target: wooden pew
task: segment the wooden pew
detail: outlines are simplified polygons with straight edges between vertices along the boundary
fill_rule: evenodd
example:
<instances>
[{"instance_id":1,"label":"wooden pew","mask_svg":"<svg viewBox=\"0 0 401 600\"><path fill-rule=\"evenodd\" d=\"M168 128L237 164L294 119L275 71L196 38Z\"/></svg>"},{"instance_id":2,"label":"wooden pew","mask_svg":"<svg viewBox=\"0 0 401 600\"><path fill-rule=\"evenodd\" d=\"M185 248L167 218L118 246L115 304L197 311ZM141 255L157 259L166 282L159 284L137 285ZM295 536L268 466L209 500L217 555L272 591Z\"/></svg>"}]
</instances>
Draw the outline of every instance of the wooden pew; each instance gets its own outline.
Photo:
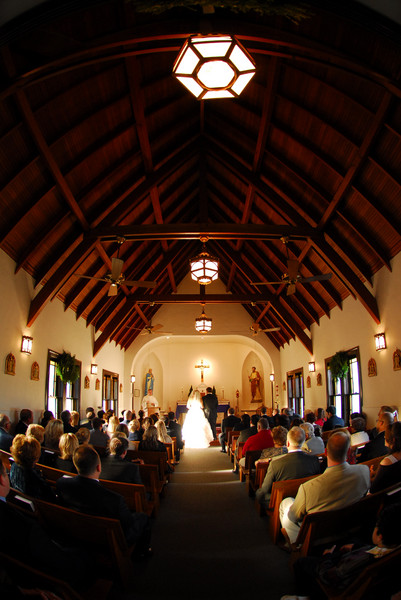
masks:
<instances>
[{"instance_id":1,"label":"wooden pew","mask_svg":"<svg viewBox=\"0 0 401 600\"><path fill-rule=\"evenodd\" d=\"M14 584L20 588L30 590L35 590L39 589L53 592L56 596L62 600L106 600L112 585L112 581L98 579L95 584L88 589L79 593L74 589L65 581L30 566L5 553L0 553L0 561L2 566L6 568L7 576Z\"/></svg>"},{"instance_id":2,"label":"wooden pew","mask_svg":"<svg viewBox=\"0 0 401 600\"><path fill-rule=\"evenodd\" d=\"M169 474L167 472L167 455L165 452L132 450L128 449L126 459L131 460L142 459L145 464L150 464L157 465L159 473L159 478L163 483L163 489L165 484L169 478Z\"/></svg>"},{"instance_id":3,"label":"wooden pew","mask_svg":"<svg viewBox=\"0 0 401 600\"><path fill-rule=\"evenodd\" d=\"M238 438L240 433L240 431L234 431L233 429L227 433L227 452L230 458L231 462L233 462L232 449L232 447L234 439Z\"/></svg>"},{"instance_id":4,"label":"wooden pew","mask_svg":"<svg viewBox=\"0 0 401 600\"><path fill-rule=\"evenodd\" d=\"M233 427L226 427L225 430L225 443L224 448L226 449L228 442L228 438L229 434L233 429Z\"/></svg>"},{"instance_id":5,"label":"wooden pew","mask_svg":"<svg viewBox=\"0 0 401 600\"><path fill-rule=\"evenodd\" d=\"M348 428L346 427L339 427L334 429L326 431L322 431L321 436L326 446L328 438L335 432L348 432Z\"/></svg>"},{"instance_id":6,"label":"wooden pew","mask_svg":"<svg viewBox=\"0 0 401 600\"><path fill-rule=\"evenodd\" d=\"M399 548L377 560L370 564L358 574L355 574L355 578L347 588L340 592L333 591L332 587L322 584L320 581L319 584L327 598L331 600L363 600L369 593L369 597L381 598L384 589L389 581L394 581L394 573L398 573L399 566L401 562L401 548Z\"/></svg>"},{"instance_id":7,"label":"wooden pew","mask_svg":"<svg viewBox=\"0 0 401 600\"><path fill-rule=\"evenodd\" d=\"M274 544L278 544L281 534L281 525L279 513L279 507L282 500L287 497L295 497L297 493L299 486L306 481L319 475L315 475L303 478L286 480L273 482L269 506L267 512L269 519L269 534Z\"/></svg>"},{"instance_id":8,"label":"wooden pew","mask_svg":"<svg viewBox=\"0 0 401 600\"><path fill-rule=\"evenodd\" d=\"M292 562L301 557L310 555L315 547L325 544L329 545L338 541L343 541L363 533L362 537L370 536L376 523L377 517L383 503L383 492L369 495L354 503L338 510L331 510L309 513L303 519L299 533L296 540L292 545Z\"/></svg>"},{"instance_id":9,"label":"wooden pew","mask_svg":"<svg viewBox=\"0 0 401 600\"><path fill-rule=\"evenodd\" d=\"M131 589L135 583L133 563L131 557L135 546L128 545L119 520L91 515L29 497L17 492L15 497L9 494L8 501L14 502L19 495L33 504L37 517L44 528L48 531L52 538L65 545L75 546L90 550L99 564L117 574L125 590ZM19 507L18 502L14 506Z\"/></svg>"},{"instance_id":10,"label":"wooden pew","mask_svg":"<svg viewBox=\"0 0 401 600\"><path fill-rule=\"evenodd\" d=\"M101 485L118 493L123 496L130 510L137 512L144 512L150 516L154 509L154 502L148 502L144 485L127 483L122 483L100 479ZM63 476L77 476L73 473L67 472L43 465L37 464L38 468L44 477L52 487L56 487L56 481Z\"/></svg>"},{"instance_id":11,"label":"wooden pew","mask_svg":"<svg viewBox=\"0 0 401 600\"><path fill-rule=\"evenodd\" d=\"M245 466L243 467L239 464L239 478L241 482L245 480L247 493L250 494L252 491L250 483L252 476L252 472L255 467L255 461L260 457L262 450L251 450L246 452L245 457Z\"/></svg>"},{"instance_id":12,"label":"wooden pew","mask_svg":"<svg viewBox=\"0 0 401 600\"><path fill-rule=\"evenodd\" d=\"M236 445L237 453L238 454L234 455L234 470L238 470L239 468L239 461L243 456L243 449L245 442L238 442L237 440Z\"/></svg>"},{"instance_id":13,"label":"wooden pew","mask_svg":"<svg viewBox=\"0 0 401 600\"><path fill-rule=\"evenodd\" d=\"M159 475L159 466L151 464L140 464L139 467L141 478L146 490L150 497L150 500L153 504L153 514L155 517L158 513L160 506L160 497L164 490L165 482L161 481Z\"/></svg>"},{"instance_id":14,"label":"wooden pew","mask_svg":"<svg viewBox=\"0 0 401 600\"><path fill-rule=\"evenodd\" d=\"M250 484L254 493L262 486L265 477L270 463L270 460L265 462L259 463L256 466L256 468L254 480L250 482ZM265 512L261 504L255 499L255 506L259 516L262 516Z\"/></svg>"}]
</instances>

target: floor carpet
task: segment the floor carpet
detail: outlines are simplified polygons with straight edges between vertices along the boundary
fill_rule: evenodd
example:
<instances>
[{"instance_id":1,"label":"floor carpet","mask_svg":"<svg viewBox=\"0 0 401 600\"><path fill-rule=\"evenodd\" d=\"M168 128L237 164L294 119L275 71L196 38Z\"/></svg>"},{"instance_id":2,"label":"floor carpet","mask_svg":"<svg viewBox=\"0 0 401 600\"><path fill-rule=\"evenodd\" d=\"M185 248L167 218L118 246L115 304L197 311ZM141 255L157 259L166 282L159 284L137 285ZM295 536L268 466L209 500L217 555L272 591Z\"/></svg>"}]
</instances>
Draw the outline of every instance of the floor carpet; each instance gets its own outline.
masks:
<instances>
[{"instance_id":1,"label":"floor carpet","mask_svg":"<svg viewBox=\"0 0 401 600\"><path fill-rule=\"evenodd\" d=\"M267 600L277 600L284 594L294 592L294 581L288 565L288 555L270 542L267 529L267 519L259 517L254 507L254 500L248 497L245 486L231 470L232 466L228 456L220 452L219 446L200 450L186 449L169 483L159 514L153 522L152 546L154 550L154 556L144 563L137 563L135 567L138 571L135 588L132 594L121 594L120 598L141 600L180 599L203 600L229 598L247 598L257 594Z\"/></svg>"}]
</instances>

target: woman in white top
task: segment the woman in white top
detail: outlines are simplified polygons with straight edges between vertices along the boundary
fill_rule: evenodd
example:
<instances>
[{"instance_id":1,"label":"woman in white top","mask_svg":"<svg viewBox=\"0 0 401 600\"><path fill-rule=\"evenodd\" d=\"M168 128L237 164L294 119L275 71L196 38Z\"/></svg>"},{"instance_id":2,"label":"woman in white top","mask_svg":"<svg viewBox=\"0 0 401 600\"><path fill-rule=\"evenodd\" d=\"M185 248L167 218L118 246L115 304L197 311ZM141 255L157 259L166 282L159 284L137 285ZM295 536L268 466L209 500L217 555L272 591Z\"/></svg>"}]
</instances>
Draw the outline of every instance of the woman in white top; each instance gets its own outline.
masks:
<instances>
[{"instance_id":1,"label":"woman in white top","mask_svg":"<svg viewBox=\"0 0 401 600\"><path fill-rule=\"evenodd\" d=\"M188 412L187 412L182 431L182 437L185 441L185 448L205 448L209 447L210 443L213 439L213 434L209 423L205 416L203 409L200 392L196 390L190 396L187 403Z\"/></svg>"}]
</instances>

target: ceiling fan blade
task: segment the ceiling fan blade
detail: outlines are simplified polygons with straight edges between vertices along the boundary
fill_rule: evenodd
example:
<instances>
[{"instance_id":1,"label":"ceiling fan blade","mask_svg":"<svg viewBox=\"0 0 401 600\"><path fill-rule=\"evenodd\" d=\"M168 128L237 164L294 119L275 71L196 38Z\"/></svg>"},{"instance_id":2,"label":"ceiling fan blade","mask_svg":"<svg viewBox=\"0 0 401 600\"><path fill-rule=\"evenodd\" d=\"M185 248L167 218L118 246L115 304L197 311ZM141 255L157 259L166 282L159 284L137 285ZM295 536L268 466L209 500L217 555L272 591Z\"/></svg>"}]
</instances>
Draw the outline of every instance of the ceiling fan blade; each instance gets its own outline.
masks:
<instances>
[{"instance_id":1,"label":"ceiling fan blade","mask_svg":"<svg viewBox=\"0 0 401 600\"><path fill-rule=\"evenodd\" d=\"M100 277L82 275L80 274L74 274L78 277L83 278L90 279L107 282L108 280L104 278Z\"/></svg>"},{"instance_id":2,"label":"ceiling fan blade","mask_svg":"<svg viewBox=\"0 0 401 600\"><path fill-rule=\"evenodd\" d=\"M112 262L111 279L114 280L118 280L121 274L124 262L122 259L116 258L112 258Z\"/></svg>"},{"instance_id":3,"label":"ceiling fan blade","mask_svg":"<svg viewBox=\"0 0 401 600\"><path fill-rule=\"evenodd\" d=\"M259 331L266 332L271 332L280 331L281 329L281 327L277 327L273 328L262 329Z\"/></svg>"},{"instance_id":4,"label":"ceiling fan blade","mask_svg":"<svg viewBox=\"0 0 401 600\"><path fill-rule=\"evenodd\" d=\"M117 284L111 283L108 292L108 296L116 296L117 294Z\"/></svg>"},{"instance_id":5,"label":"ceiling fan blade","mask_svg":"<svg viewBox=\"0 0 401 600\"><path fill-rule=\"evenodd\" d=\"M314 281L322 281L331 279L332 275L332 273L326 273L328 274L324 274L310 277L306 278L302 278L298 280L301 283L309 282Z\"/></svg>"},{"instance_id":6,"label":"ceiling fan blade","mask_svg":"<svg viewBox=\"0 0 401 600\"><path fill-rule=\"evenodd\" d=\"M124 284L128 286L133 286L150 288L154 288L157 286L157 282L153 281L139 280L126 280L125 279Z\"/></svg>"},{"instance_id":7,"label":"ceiling fan blade","mask_svg":"<svg viewBox=\"0 0 401 600\"><path fill-rule=\"evenodd\" d=\"M284 282L282 281L267 281L263 282L251 282L251 285L255 286L262 285L280 285Z\"/></svg>"},{"instance_id":8,"label":"ceiling fan blade","mask_svg":"<svg viewBox=\"0 0 401 600\"><path fill-rule=\"evenodd\" d=\"M287 261L288 278L291 280L295 280L297 277L299 269L299 263L297 260L289 259Z\"/></svg>"},{"instance_id":9,"label":"ceiling fan blade","mask_svg":"<svg viewBox=\"0 0 401 600\"><path fill-rule=\"evenodd\" d=\"M295 284L290 284L292 283L288 284L286 295L289 296L294 294L296 290L296 288Z\"/></svg>"},{"instance_id":10,"label":"ceiling fan blade","mask_svg":"<svg viewBox=\"0 0 401 600\"><path fill-rule=\"evenodd\" d=\"M163 327L163 325L161 324L157 324L152 326L151 327L152 331L156 331Z\"/></svg>"}]
</instances>

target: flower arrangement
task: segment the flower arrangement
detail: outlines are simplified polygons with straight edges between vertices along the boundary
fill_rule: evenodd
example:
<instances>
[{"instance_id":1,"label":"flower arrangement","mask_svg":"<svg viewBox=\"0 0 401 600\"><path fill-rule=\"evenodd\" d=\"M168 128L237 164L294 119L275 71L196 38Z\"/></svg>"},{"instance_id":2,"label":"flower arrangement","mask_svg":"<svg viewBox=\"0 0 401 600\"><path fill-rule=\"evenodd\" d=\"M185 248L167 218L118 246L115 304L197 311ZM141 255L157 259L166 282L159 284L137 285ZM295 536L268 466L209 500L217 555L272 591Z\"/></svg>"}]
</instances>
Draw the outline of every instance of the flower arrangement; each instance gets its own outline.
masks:
<instances>
[{"instance_id":1,"label":"flower arrangement","mask_svg":"<svg viewBox=\"0 0 401 600\"><path fill-rule=\"evenodd\" d=\"M333 379L340 379L344 377L348 373L349 369L348 356L347 352L341 351L335 354L330 361L329 365L330 369Z\"/></svg>"},{"instance_id":2,"label":"flower arrangement","mask_svg":"<svg viewBox=\"0 0 401 600\"><path fill-rule=\"evenodd\" d=\"M69 353L63 351L63 353L59 355L57 362L56 373L61 379L64 383L70 382L72 383L76 381L79 377L80 371L79 365L76 364L75 359L75 355L73 356Z\"/></svg>"}]
</instances>

